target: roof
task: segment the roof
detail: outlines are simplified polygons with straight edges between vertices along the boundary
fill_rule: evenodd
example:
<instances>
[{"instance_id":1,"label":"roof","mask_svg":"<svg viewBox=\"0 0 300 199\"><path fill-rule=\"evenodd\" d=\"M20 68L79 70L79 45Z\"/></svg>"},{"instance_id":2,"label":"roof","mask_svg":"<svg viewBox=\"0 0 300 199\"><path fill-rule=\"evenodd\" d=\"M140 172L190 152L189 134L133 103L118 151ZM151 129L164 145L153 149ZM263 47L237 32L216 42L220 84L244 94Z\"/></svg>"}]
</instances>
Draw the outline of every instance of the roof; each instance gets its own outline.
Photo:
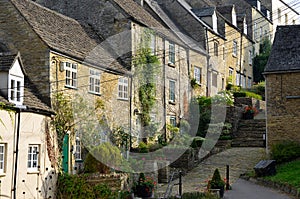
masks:
<instances>
[{"instance_id":1,"label":"roof","mask_svg":"<svg viewBox=\"0 0 300 199\"><path fill-rule=\"evenodd\" d=\"M185 44L173 33L168 29L167 29L149 13L141 6L132 0L112 0L129 15L135 20L140 23L144 24L147 27L154 30L155 31L162 34L172 41L184 46Z\"/></svg>"},{"instance_id":2,"label":"roof","mask_svg":"<svg viewBox=\"0 0 300 199\"><path fill-rule=\"evenodd\" d=\"M25 73L23 74L25 75L24 82L25 82L24 89L24 94L23 99L24 99L23 103L27 108L29 110L37 112L41 112L49 114L53 114L53 110L39 99L36 95L38 94L37 89L35 89L33 85L28 78ZM19 59L20 63L20 66L23 72L25 71L24 70L22 62L19 53L15 54L9 53L0 53L0 71L4 71L8 72L12 67L16 59ZM0 92L0 101L8 106L14 106L14 104L8 101L7 96L2 92Z\"/></svg>"},{"instance_id":3,"label":"roof","mask_svg":"<svg viewBox=\"0 0 300 199\"><path fill-rule=\"evenodd\" d=\"M4 53L0 53L0 71L8 71L10 70L17 55L18 54Z\"/></svg>"},{"instance_id":4,"label":"roof","mask_svg":"<svg viewBox=\"0 0 300 199\"><path fill-rule=\"evenodd\" d=\"M215 8L213 7L205 7L207 8L193 9L191 10L197 15L195 16L201 17L212 16L214 14L215 10Z\"/></svg>"},{"instance_id":5,"label":"roof","mask_svg":"<svg viewBox=\"0 0 300 199\"><path fill-rule=\"evenodd\" d=\"M274 41L270 55L265 69L265 74L272 73L278 73L287 72L300 71L300 36L299 38L300 32L300 25L290 25L288 26L279 26L277 27Z\"/></svg>"},{"instance_id":6,"label":"roof","mask_svg":"<svg viewBox=\"0 0 300 199\"><path fill-rule=\"evenodd\" d=\"M15 6L28 23L41 39L45 44L55 51L73 57L83 61L98 44L95 40L91 38L89 34L85 30L80 24L80 23L73 19L58 13L54 11L44 7L32 1L26 0L10 0ZM124 72L123 67L116 62L112 65L110 65L111 69L120 70ZM103 52L98 56L103 56L105 61L105 58L110 56L109 52L102 54L107 50L103 50Z\"/></svg>"},{"instance_id":7,"label":"roof","mask_svg":"<svg viewBox=\"0 0 300 199\"><path fill-rule=\"evenodd\" d=\"M225 14L231 14L232 13L233 5L227 5L225 6L218 6L217 9L218 12L224 15Z\"/></svg>"},{"instance_id":8,"label":"roof","mask_svg":"<svg viewBox=\"0 0 300 199\"><path fill-rule=\"evenodd\" d=\"M188 36L181 31L173 21L169 17L165 12L158 4L155 0L145 0L144 3L146 3L165 24L186 44L192 49L197 51L203 54L207 55L207 52L201 47L199 43Z\"/></svg>"}]
</instances>

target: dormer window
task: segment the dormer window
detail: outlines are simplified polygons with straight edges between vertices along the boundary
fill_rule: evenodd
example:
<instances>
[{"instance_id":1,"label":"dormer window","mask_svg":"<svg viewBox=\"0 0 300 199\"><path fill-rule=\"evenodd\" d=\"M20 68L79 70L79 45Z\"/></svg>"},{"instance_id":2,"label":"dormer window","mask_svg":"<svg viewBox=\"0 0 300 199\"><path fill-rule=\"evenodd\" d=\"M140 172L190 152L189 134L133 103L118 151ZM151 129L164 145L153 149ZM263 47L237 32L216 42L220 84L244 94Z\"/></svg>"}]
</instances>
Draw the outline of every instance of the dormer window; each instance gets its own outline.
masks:
<instances>
[{"instance_id":1,"label":"dormer window","mask_svg":"<svg viewBox=\"0 0 300 199\"><path fill-rule=\"evenodd\" d=\"M266 11L267 15L267 19L271 20L271 16L270 18L271 14L270 16L270 11L268 10Z\"/></svg>"},{"instance_id":2,"label":"dormer window","mask_svg":"<svg viewBox=\"0 0 300 199\"><path fill-rule=\"evenodd\" d=\"M257 1L257 8L260 12L261 10L261 2L258 0Z\"/></svg>"},{"instance_id":3,"label":"dormer window","mask_svg":"<svg viewBox=\"0 0 300 199\"><path fill-rule=\"evenodd\" d=\"M19 103L21 102L21 81L15 80L17 79L11 79L10 84L10 101L13 101Z\"/></svg>"},{"instance_id":4,"label":"dormer window","mask_svg":"<svg viewBox=\"0 0 300 199\"><path fill-rule=\"evenodd\" d=\"M233 5L232 14L232 24L235 26L237 26L237 18L235 10L235 8Z\"/></svg>"},{"instance_id":5,"label":"dormer window","mask_svg":"<svg viewBox=\"0 0 300 199\"><path fill-rule=\"evenodd\" d=\"M247 30L248 26L247 28L246 18L244 18L243 25L243 30L244 34L248 35L247 34Z\"/></svg>"}]
</instances>

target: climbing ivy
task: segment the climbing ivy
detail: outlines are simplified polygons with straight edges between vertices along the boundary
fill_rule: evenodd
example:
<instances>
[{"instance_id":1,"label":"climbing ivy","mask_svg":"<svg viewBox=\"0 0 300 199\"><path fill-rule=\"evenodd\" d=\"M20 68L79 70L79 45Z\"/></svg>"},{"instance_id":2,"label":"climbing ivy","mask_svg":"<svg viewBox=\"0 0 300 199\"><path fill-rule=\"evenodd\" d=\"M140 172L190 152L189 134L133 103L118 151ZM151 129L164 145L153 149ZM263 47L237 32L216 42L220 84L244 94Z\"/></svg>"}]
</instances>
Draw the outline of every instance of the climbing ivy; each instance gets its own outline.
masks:
<instances>
[{"instance_id":1,"label":"climbing ivy","mask_svg":"<svg viewBox=\"0 0 300 199\"><path fill-rule=\"evenodd\" d=\"M136 55L134 59L135 71L136 71L135 76L138 77L139 85L138 91L139 103L141 110L140 109L141 123L145 135L149 134L150 129L153 130L152 128L147 129L143 127L150 127L151 120L150 113L155 104L156 100L156 86L155 82L156 82L155 78L157 75L158 68L160 63L157 57L151 53L150 45L151 39L151 35L155 33L149 29L145 29L142 37L142 41Z\"/></svg>"}]
</instances>

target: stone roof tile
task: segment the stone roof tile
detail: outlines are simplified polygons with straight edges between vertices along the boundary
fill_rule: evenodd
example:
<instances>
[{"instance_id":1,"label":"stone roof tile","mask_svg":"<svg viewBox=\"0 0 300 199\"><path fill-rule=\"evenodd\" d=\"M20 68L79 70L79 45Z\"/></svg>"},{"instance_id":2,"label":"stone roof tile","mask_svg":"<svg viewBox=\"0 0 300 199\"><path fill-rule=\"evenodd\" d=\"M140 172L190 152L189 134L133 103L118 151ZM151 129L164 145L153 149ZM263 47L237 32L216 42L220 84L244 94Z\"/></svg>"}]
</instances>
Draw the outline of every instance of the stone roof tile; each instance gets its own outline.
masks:
<instances>
[{"instance_id":1,"label":"stone roof tile","mask_svg":"<svg viewBox=\"0 0 300 199\"><path fill-rule=\"evenodd\" d=\"M286 26L278 26L276 32L275 37L270 56L269 57L268 62L265 69L265 73L275 73L279 72L279 73L283 72L300 71L300 36L299 38L300 32L300 25L290 25Z\"/></svg>"}]
</instances>

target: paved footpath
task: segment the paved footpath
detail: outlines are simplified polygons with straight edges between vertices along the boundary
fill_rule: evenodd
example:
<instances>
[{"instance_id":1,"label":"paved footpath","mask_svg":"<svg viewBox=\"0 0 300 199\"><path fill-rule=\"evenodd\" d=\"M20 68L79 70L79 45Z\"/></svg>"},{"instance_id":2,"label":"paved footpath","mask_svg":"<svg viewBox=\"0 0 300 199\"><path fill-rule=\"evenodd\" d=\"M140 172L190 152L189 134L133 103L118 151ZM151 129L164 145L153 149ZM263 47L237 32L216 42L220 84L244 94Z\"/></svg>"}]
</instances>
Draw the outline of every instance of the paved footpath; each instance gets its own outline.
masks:
<instances>
[{"instance_id":1,"label":"paved footpath","mask_svg":"<svg viewBox=\"0 0 300 199\"><path fill-rule=\"evenodd\" d=\"M238 179L232 186L232 190L226 191L223 199L292 199L292 198L273 189L268 188L266 187L260 186L248 181L240 179Z\"/></svg>"},{"instance_id":2,"label":"paved footpath","mask_svg":"<svg viewBox=\"0 0 300 199\"><path fill-rule=\"evenodd\" d=\"M218 168L222 177L225 178L226 174L226 165L230 165L230 184L232 184L238 179L240 175L252 169L259 161L265 157L265 149L259 148L237 147L239 148L231 148L227 150L217 154L213 155L202 162L196 167L185 175L182 179L183 185L183 193L186 192L205 191L207 184L207 180L211 178L215 169ZM159 196L166 191L167 185L165 184L159 186L157 192ZM174 187L173 190L172 195L176 195L178 192L178 187Z\"/></svg>"}]
</instances>

